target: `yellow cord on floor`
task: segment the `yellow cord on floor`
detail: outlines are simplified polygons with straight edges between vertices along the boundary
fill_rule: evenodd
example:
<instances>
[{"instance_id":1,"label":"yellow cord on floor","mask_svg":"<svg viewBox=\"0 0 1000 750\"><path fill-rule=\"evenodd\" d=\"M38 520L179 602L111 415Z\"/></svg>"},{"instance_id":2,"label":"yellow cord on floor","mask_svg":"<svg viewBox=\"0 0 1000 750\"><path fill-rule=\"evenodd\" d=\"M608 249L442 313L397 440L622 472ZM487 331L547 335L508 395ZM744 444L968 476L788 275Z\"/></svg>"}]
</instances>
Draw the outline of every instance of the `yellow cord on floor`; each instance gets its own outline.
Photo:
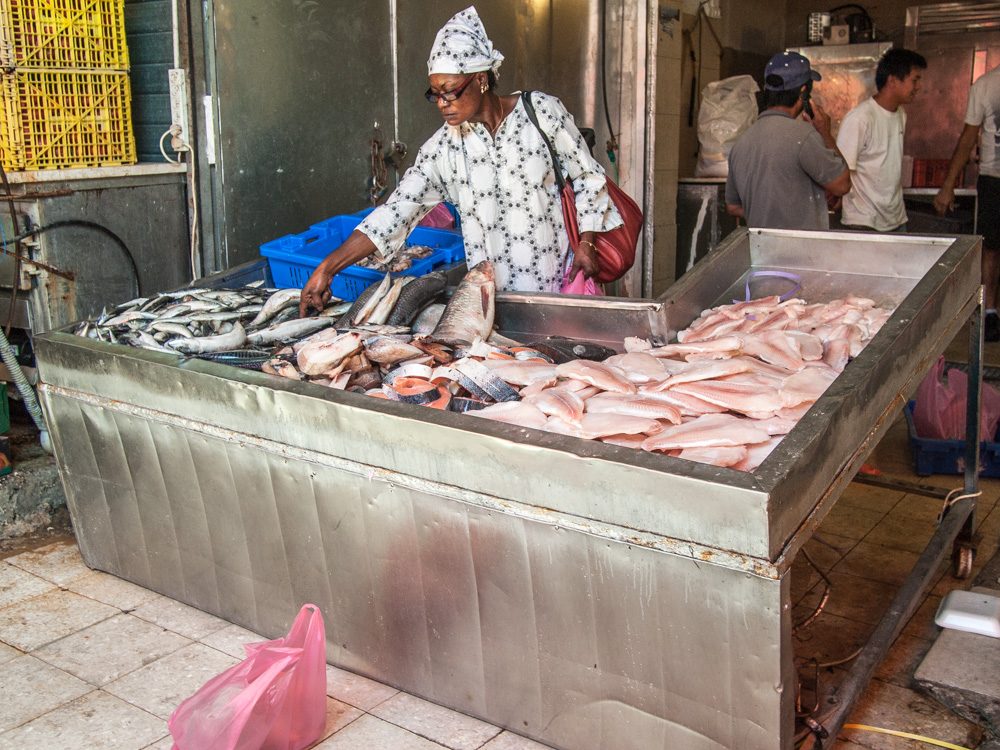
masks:
<instances>
[{"instance_id":1,"label":"yellow cord on floor","mask_svg":"<svg viewBox=\"0 0 1000 750\"><path fill-rule=\"evenodd\" d=\"M924 736L906 732L859 724L844 724L843 729L855 729L890 735L923 742L935 746L945 748L949 750L971 750L968 748L940 740L931 738Z\"/></svg>"}]
</instances>

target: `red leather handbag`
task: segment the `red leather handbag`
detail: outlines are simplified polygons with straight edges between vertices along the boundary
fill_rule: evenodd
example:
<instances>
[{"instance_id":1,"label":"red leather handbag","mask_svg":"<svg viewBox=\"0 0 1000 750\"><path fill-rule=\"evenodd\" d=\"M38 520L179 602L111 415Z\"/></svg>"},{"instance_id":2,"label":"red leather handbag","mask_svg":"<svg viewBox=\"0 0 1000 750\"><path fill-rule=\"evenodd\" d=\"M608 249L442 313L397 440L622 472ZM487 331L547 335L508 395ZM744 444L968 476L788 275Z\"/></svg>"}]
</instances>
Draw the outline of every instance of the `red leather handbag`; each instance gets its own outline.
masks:
<instances>
[{"instance_id":1,"label":"red leather handbag","mask_svg":"<svg viewBox=\"0 0 1000 750\"><path fill-rule=\"evenodd\" d=\"M634 264L637 241L642 228L643 216L641 209L611 178L606 176L607 190L623 221L623 225L611 231L596 233L594 242L597 251L598 271L594 278L600 284L620 279ZM524 91L521 96L527 115L538 130L547 146L553 163L556 178L560 191L564 222L568 235L571 249L576 250L580 241L574 193L570 182L565 179L557 154L549 138L539 124L530 96L532 92Z\"/></svg>"}]
</instances>

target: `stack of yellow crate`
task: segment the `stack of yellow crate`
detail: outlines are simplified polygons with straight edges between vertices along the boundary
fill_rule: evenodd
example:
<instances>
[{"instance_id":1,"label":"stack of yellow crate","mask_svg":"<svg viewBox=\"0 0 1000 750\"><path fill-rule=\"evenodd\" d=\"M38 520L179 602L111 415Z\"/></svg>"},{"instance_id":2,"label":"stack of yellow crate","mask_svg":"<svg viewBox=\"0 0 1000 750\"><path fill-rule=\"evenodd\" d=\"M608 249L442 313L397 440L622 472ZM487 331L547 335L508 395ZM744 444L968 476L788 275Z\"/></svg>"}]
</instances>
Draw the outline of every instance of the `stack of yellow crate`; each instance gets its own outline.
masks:
<instances>
[{"instance_id":1,"label":"stack of yellow crate","mask_svg":"<svg viewBox=\"0 0 1000 750\"><path fill-rule=\"evenodd\" d=\"M0 0L0 59L3 105L0 115L0 158L6 170L26 170L131 164L137 160L131 117L131 93L128 73L129 63L124 24L124 0Z\"/></svg>"}]
</instances>

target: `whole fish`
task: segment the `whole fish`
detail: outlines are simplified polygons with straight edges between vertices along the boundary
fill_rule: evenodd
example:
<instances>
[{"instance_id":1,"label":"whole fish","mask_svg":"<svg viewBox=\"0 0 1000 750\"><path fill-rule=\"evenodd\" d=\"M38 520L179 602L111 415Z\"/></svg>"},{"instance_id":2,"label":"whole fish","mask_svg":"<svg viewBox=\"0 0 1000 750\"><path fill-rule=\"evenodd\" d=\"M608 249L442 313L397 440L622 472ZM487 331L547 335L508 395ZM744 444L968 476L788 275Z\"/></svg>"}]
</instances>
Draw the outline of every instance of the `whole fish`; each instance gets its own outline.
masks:
<instances>
[{"instance_id":1,"label":"whole fish","mask_svg":"<svg viewBox=\"0 0 1000 750\"><path fill-rule=\"evenodd\" d=\"M268 328L253 332L247 338L248 343L257 346L289 342L306 336L333 325L333 320L328 317L313 317L311 318L297 318L269 326Z\"/></svg>"},{"instance_id":2,"label":"whole fish","mask_svg":"<svg viewBox=\"0 0 1000 750\"><path fill-rule=\"evenodd\" d=\"M444 291L446 284L446 277L442 273L434 272L413 280L402 289L395 306L385 322L390 325L409 325L422 309L432 300Z\"/></svg>"},{"instance_id":3,"label":"whole fish","mask_svg":"<svg viewBox=\"0 0 1000 750\"><path fill-rule=\"evenodd\" d=\"M297 306L299 302L301 294L301 289L284 289L270 296L254 319L250 323L250 327L256 327L261 325L272 318L280 311L289 306Z\"/></svg>"},{"instance_id":4,"label":"whole fish","mask_svg":"<svg viewBox=\"0 0 1000 750\"><path fill-rule=\"evenodd\" d=\"M414 334L419 334L423 335L431 333L437 325L443 315L446 305L443 303L434 303L429 305L419 312L411 325L411 329Z\"/></svg>"},{"instance_id":5,"label":"whole fish","mask_svg":"<svg viewBox=\"0 0 1000 750\"><path fill-rule=\"evenodd\" d=\"M357 310L349 320L352 325L359 325L365 323L383 298L388 292L392 283L391 276L388 272L371 295Z\"/></svg>"},{"instance_id":6,"label":"whole fish","mask_svg":"<svg viewBox=\"0 0 1000 750\"><path fill-rule=\"evenodd\" d=\"M467 273L455 291L432 334L433 339L449 344L471 344L476 338L487 339L492 331L495 312L495 277L492 264L488 261L482 261Z\"/></svg>"},{"instance_id":7,"label":"whole fish","mask_svg":"<svg viewBox=\"0 0 1000 750\"><path fill-rule=\"evenodd\" d=\"M395 305L403 288L413 277L401 277L393 281L391 285L377 305L373 309L365 322L367 325L381 325L387 320Z\"/></svg>"},{"instance_id":8,"label":"whole fish","mask_svg":"<svg viewBox=\"0 0 1000 750\"><path fill-rule=\"evenodd\" d=\"M181 352L190 354L233 350L243 347L247 341L247 335L242 325L237 321L232 331L226 334L214 336L190 338L181 337L167 341L167 346Z\"/></svg>"}]
</instances>

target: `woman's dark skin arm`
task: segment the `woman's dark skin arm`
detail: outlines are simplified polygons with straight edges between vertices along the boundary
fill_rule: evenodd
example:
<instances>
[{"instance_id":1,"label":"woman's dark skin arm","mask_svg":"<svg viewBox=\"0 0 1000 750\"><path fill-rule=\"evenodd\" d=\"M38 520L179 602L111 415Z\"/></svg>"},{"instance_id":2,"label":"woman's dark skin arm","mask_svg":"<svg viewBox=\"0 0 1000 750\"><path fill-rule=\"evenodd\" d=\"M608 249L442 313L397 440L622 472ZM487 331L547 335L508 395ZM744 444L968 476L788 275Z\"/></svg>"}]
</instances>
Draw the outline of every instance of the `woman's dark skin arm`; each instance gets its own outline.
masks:
<instances>
[{"instance_id":1,"label":"woman's dark skin arm","mask_svg":"<svg viewBox=\"0 0 1000 750\"><path fill-rule=\"evenodd\" d=\"M570 271L570 280L574 279L581 269L584 273L585 277L589 278L594 276L598 270L597 255L595 246L593 244L597 233L592 231L582 232L579 245L574 253L574 258L572 267Z\"/></svg>"},{"instance_id":2,"label":"woman's dark skin arm","mask_svg":"<svg viewBox=\"0 0 1000 750\"><path fill-rule=\"evenodd\" d=\"M330 285L332 279L338 272L375 252L377 248L371 240L362 232L355 230L340 247L325 258L315 270L302 290L300 301L300 317L304 317L311 310L321 311L331 296Z\"/></svg>"}]
</instances>

